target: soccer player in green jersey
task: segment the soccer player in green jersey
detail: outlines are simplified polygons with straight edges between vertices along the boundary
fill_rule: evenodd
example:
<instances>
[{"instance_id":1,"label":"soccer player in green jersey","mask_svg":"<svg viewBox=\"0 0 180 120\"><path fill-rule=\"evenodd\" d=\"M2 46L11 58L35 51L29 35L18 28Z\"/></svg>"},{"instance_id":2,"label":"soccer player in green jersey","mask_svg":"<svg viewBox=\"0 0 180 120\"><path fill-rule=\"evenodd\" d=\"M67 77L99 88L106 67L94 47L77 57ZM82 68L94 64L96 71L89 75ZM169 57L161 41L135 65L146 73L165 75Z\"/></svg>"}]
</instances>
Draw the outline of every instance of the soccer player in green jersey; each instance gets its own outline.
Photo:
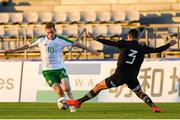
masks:
<instances>
[{"instance_id":1,"label":"soccer player in green jersey","mask_svg":"<svg viewBox=\"0 0 180 120\"><path fill-rule=\"evenodd\" d=\"M39 47L40 48L41 56L43 67L43 75L45 78L50 87L52 87L59 97L64 97L62 96L66 95L71 99L73 99L73 95L72 94L68 76L66 72L65 66L62 57L63 48L69 46L75 46L80 48L85 49L93 53L97 54L97 51L82 44L81 44L77 41L74 42L64 37L56 35L56 33L55 24L51 22L47 22L45 25L45 31L47 35L37 39L36 41L29 45L25 45L19 48L6 50L7 53L14 52L21 50L25 50L29 48L35 47ZM74 106L70 106L70 112L74 112L76 111Z\"/></svg>"}]
</instances>

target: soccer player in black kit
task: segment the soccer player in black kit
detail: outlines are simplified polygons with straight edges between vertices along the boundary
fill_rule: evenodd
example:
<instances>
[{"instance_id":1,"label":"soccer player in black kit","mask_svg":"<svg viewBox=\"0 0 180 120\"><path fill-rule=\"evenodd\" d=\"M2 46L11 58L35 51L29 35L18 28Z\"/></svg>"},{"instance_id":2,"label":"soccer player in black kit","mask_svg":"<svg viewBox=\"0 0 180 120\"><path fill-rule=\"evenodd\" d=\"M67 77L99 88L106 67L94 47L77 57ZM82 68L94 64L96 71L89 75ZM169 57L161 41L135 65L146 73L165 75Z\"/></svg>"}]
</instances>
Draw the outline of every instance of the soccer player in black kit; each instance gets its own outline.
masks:
<instances>
[{"instance_id":1,"label":"soccer player in black kit","mask_svg":"<svg viewBox=\"0 0 180 120\"><path fill-rule=\"evenodd\" d=\"M150 53L158 53L163 51L176 44L176 40L173 40L168 43L167 44L157 48L154 48L138 43L138 31L135 29L131 29L128 33L128 39L126 40L121 40L116 42L104 39L101 39L97 37L90 33L88 33L88 36L101 43L112 46L117 47L120 49L120 54L118 60L117 67L114 73L109 77L99 83L95 85L95 87L91 90L83 97L79 99L75 100L66 100L66 104L75 106L78 108L80 107L82 103L86 101L95 97L102 90L114 87L117 87L122 85L125 84L141 99L147 104L151 107L152 111L157 112L163 112L160 108L156 106L149 96L145 94L142 90L137 77L138 76L141 65L144 59L144 55Z\"/></svg>"}]
</instances>

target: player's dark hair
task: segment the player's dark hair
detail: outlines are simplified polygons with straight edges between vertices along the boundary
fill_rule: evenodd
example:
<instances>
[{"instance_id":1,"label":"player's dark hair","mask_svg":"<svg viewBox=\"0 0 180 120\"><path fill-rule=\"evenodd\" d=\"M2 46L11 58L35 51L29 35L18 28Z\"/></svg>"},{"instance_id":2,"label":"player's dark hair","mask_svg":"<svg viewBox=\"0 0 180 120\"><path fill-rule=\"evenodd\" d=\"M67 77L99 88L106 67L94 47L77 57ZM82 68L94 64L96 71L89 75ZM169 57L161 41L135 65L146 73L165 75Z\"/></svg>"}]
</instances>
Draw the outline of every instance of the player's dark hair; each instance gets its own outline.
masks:
<instances>
[{"instance_id":1,"label":"player's dark hair","mask_svg":"<svg viewBox=\"0 0 180 120\"><path fill-rule=\"evenodd\" d=\"M55 30L55 24L52 22L46 22L45 25L45 29L48 29L53 27Z\"/></svg>"},{"instance_id":2,"label":"player's dark hair","mask_svg":"<svg viewBox=\"0 0 180 120\"><path fill-rule=\"evenodd\" d=\"M129 29L128 35L131 35L133 39L138 39L138 31L135 29L131 29L130 31Z\"/></svg>"}]
</instances>

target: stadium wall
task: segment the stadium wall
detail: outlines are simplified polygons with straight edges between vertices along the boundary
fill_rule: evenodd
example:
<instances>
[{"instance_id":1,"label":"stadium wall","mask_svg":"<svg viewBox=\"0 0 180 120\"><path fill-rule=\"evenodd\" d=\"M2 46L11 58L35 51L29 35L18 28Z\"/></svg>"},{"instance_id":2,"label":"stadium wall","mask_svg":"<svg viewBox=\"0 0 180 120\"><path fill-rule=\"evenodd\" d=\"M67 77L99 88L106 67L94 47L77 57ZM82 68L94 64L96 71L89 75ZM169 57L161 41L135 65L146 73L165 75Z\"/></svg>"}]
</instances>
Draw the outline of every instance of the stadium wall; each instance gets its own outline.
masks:
<instances>
[{"instance_id":1,"label":"stadium wall","mask_svg":"<svg viewBox=\"0 0 180 120\"><path fill-rule=\"evenodd\" d=\"M47 85L41 73L42 69L41 61L26 61L22 62L1 62L0 65L1 70L0 71L0 102L54 102L57 100L57 96L53 90ZM180 60L146 60L143 64L140 72L138 77L143 90L145 92L152 97L152 99L158 102L180 102L180 67L179 69L180 64ZM99 82L113 73L115 69L116 65L116 61L66 61L67 71L70 78L70 82L76 99L77 98L82 97L89 90L93 88L95 84ZM122 85L124 86L103 91L95 98L90 102L142 102L137 96L128 89L126 85Z\"/></svg>"}]
</instances>

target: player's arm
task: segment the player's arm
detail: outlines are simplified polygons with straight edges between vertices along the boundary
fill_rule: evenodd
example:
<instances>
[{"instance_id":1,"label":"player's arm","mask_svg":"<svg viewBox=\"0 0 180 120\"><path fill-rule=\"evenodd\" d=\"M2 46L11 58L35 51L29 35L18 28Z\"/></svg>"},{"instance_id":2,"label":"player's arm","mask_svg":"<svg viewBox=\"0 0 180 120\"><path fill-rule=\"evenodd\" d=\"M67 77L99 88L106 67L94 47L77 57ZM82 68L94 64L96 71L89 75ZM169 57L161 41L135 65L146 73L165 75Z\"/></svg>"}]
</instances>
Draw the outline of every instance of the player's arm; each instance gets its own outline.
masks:
<instances>
[{"instance_id":1,"label":"player's arm","mask_svg":"<svg viewBox=\"0 0 180 120\"><path fill-rule=\"evenodd\" d=\"M23 46L18 48L5 50L6 53L12 53L18 51L24 50L34 47L38 46L38 44L40 40L37 40L31 44L27 44Z\"/></svg>"},{"instance_id":2,"label":"player's arm","mask_svg":"<svg viewBox=\"0 0 180 120\"><path fill-rule=\"evenodd\" d=\"M87 35L93 39L103 44L109 45L112 46L117 46L117 42L112 41L110 40L104 39L97 37L95 37L92 33L88 32Z\"/></svg>"},{"instance_id":3,"label":"player's arm","mask_svg":"<svg viewBox=\"0 0 180 120\"><path fill-rule=\"evenodd\" d=\"M73 46L81 48L89 51L95 54L98 54L98 52L92 48L91 47L87 47L87 46L82 44L77 41L76 41Z\"/></svg>"},{"instance_id":4,"label":"player's arm","mask_svg":"<svg viewBox=\"0 0 180 120\"><path fill-rule=\"evenodd\" d=\"M162 52L169 48L169 47L174 45L178 42L175 40L173 40L168 43L164 45L157 48L145 47L144 51L147 53L157 53Z\"/></svg>"},{"instance_id":5,"label":"player's arm","mask_svg":"<svg viewBox=\"0 0 180 120\"><path fill-rule=\"evenodd\" d=\"M12 53L18 51L25 50L29 48L31 48L31 46L29 45L25 45L23 46L18 48L5 50L6 53Z\"/></svg>"}]
</instances>

